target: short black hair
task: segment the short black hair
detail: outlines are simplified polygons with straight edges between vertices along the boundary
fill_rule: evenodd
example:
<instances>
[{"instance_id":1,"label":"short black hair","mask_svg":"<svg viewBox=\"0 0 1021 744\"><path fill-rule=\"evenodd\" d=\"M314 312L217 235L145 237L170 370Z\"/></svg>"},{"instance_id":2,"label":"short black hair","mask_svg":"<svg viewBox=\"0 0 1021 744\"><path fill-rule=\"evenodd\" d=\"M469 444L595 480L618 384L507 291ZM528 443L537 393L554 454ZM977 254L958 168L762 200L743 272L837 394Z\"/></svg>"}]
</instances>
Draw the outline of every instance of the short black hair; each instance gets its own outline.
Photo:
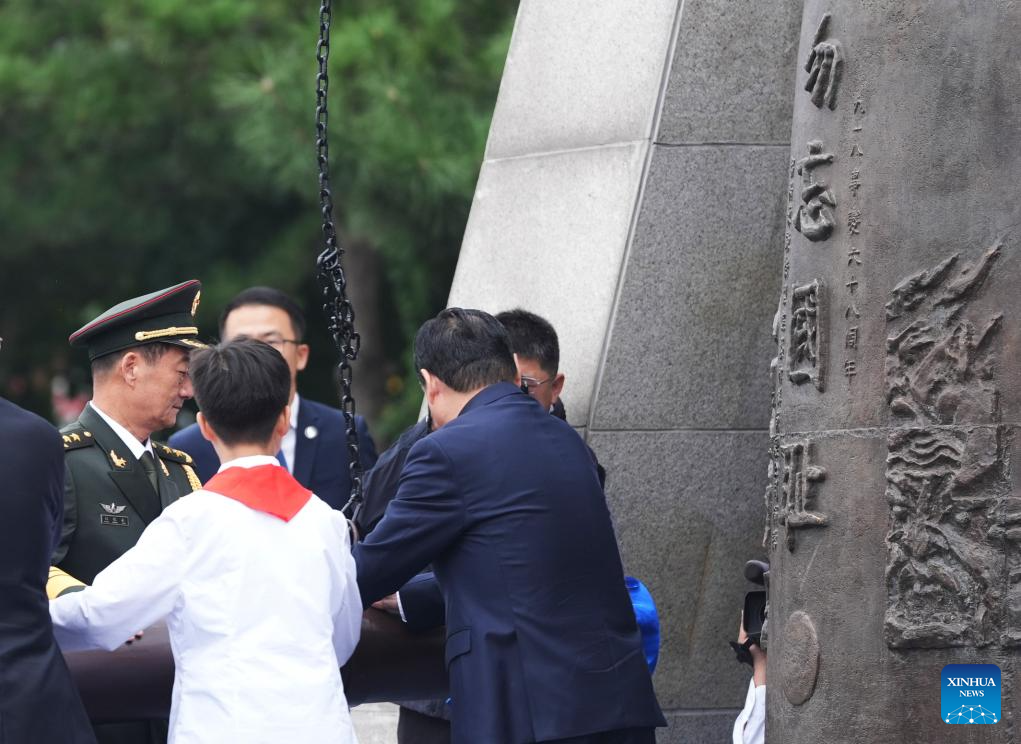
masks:
<instances>
[{"instance_id":1,"label":"short black hair","mask_svg":"<svg viewBox=\"0 0 1021 744\"><path fill-rule=\"evenodd\" d=\"M293 298L280 290L264 286L255 286L244 290L237 295L224 307L219 319L219 333L222 339L227 318L232 311L244 306L260 305L275 307L285 311L289 316L295 336L295 340L300 341L304 339L306 328L306 320L303 310Z\"/></svg>"},{"instance_id":2,"label":"short black hair","mask_svg":"<svg viewBox=\"0 0 1021 744\"><path fill-rule=\"evenodd\" d=\"M91 363L91 372L94 380L99 378L113 370L124 356L130 352L138 353L144 360L150 366L156 363L171 349L181 347L167 343L157 342L127 348L95 358Z\"/></svg>"},{"instance_id":3,"label":"short black hair","mask_svg":"<svg viewBox=\"0 0 1021 744\"><path fill-rule=\"evenodd\" d=\"M436 317L425 322L417 333L414 344L414 362L416 371L424 369L435 375L455 392L467 392L502 381L514 381L517 372L506 329L490 314L475 309L450 308L440 312Z\"/></svg>"},{"instance_id":4,"label":"short black hair","mask_svg":"<svg viewBox=\"0 0 1021 744\"><path fill-rule=\"evenodd\" d=\"M512 310L499 313L495 317L508 331L511 350L519 356L537 361L540 367L549 375L556 375L559 367L559 346L557 333L551 324L545 319L520 307Z\"/></svg>"},{"instance_id":5,"label":"short black hair","mask_svg":"<svg viewBox=\"0 0 1021 744\"><path fill-rule=\"evenodd\" d=\"M203 415L224 444L261 444L269 441L278 418L289 401L291 385L290 370L282 355L275 349L264 342L244 337L192 353L190 371L196 400Z\"/></svg>"}]
</instances>

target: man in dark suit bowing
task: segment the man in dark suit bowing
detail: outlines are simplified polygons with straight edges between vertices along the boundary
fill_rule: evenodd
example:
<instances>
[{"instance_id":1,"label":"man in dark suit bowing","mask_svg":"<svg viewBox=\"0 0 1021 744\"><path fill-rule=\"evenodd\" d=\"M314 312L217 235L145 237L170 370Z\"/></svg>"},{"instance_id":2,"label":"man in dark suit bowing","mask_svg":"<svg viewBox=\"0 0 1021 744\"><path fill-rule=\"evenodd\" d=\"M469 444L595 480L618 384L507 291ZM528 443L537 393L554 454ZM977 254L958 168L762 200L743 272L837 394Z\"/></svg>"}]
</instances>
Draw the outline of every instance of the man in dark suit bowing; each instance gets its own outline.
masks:
<instances>
[{"instance_id":1,"label":"man in dark suit bowing","mask_svg":"<svg viewBox=\"0 0 1021 744\"><path fill-rule=\"evenodd\" d=\"M253 287L240 292L222 311L219 324L220 338L225 341L244 336L261 340L277 349L287 362L291 372L291 426L282 443L278 458L302 485L311 490L335 509L341 509L349 500L351 487L348 464L345 422L340 410L298 396L296 386L297 374L307 366L310 348L303 340L306 324L303 311L291 297L277 289L266 287ZM171 446L190 454L203 484L216 474L220 464L212 445L203 438L195 424L173 435L170 439ZM359 445L359 455L364 469L370 469L378 457L363 417L356 416Z\"/></svg>"},{"instance_id":2,"label":"man in dark suit bowing","mask_svg":"<svg viewBox=\"0 0 1021 744\"><path fill-rule=\"evenodd\" d=\"M60 539L64 491L64 452L58 432L42 419L0 398L0 477L5 485L0 491L0 669L0 740L6 744L36 744L40 742L58 742L62 744L96 744L91 725L54 639L45 588L51 552Z\"/></svg>"},{"instance_id":3,"label":"man in dark suit bowing","mask_svg":"<svg viewBox=\"0 0 1021 744\"><path fill-rule=\"evenodd\" d=\"M446 654L452 699L452 741L456 744L553 742L623 744L654 742L654 728L665 724L653 691L608 512L594 464L581 438L568 424L548 414L522 391L506 331L496 319L481 311L452 308L424 324L415 339L415 359L436 431L411 447L399 490L376 529L355 550L359 585L365 606L392 593L430 562L445 596L447 628Z\"/></svg>"}]
</instances>

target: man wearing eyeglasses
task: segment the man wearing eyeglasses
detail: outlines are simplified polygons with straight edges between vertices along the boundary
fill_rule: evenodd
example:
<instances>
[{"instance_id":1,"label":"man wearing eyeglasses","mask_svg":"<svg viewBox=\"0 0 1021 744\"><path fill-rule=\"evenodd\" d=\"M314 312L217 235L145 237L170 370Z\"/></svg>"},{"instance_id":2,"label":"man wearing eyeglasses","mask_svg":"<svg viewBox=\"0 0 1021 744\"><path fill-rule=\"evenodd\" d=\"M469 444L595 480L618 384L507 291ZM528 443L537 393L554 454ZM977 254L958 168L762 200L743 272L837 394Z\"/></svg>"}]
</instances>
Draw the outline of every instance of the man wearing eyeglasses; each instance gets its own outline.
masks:
<instances>
[{"instance_id":1,"label":"man wearing eyeglasses","mask_svg":"<svg viewBox=\"0 0 1021 744\"><path fill-rule=\"evenodd\" d=\"M478 742L592 744L652 744L655 727L666 725L656 701L605 500L584 441L566 424L553 418L522 393L508 332L495 318L479 310L450 308L423 324L415 338L415 361L436 430L416 443L408 453L397 493L379 524L354 550L362 602L369 605L392 593L430 563L444 595L447 622L446 659L452 702L451 743ZM542 446L522 447L529 440Z\"/></svg>"},{"instance_id":2,"label":"man wearing eyeglasses","mask_svg":"<svg viewBox=\"0 0 1021 744\"><path fill-rule=\"evenodd\" d=\"M522 389L551 414L566 421L566 410L560 397L565 383L565 375L559 371L560 354L558 336L553 326L545 318L520 308L499 313L495 317L507 330L521 380ZM596 460L596 465L601 485L605 485L605 470ZM595 462L595 453L589 452Z\"/></svg>"},{"instance_id":3,"label":"man wearing eyeglasses","mask_svg":"<svg viewBox=\"0 0 1021 744\"><path fill-rule=\"evenodd\" d=\"M219 329L221 340L228 341L243 336L260 340L276 348L286 361L291 372L291 425L281 444L278 459L302 485L311 490L335 509L342 509L349 499L351 487L347 454L345 420L340 410L300 397L296 387L297 376L308 364L310 348L303 340L306 328L305 315L296 301L280 290L268 287L252 287L241 292L227 304L220 316ZM189 453L195 461L195 468L203 484L216 474L220 464L212 445L202 437L197 425L192 425L173 435L170 440L171 446ZM377 454L363 417L356 416L360 460L367 471L376 462Z\"/></svg>"},{"instance_id":4,"label":"man wearing eyeglasses","mask_svg":"<svg viewBox=\"0 0 1021 744\"><path fill-rule=\"evenodd\" d=\"M559 369L559 345L557 333L551 324L540 316L519 308L497 314L496 318L506 330L520 377L522 390L535 399L544 410L561 419L567 419L560 397L566 377ZM382 454L377 465L366 477L363 502L353 519L360 534L367 537L383 517L387 506L396 494L405 461L412 446L433 430L428 417L405 431L394 445ZM413 630L423 630L444 623L443 597L432 573L426 572L413 579L397 594L378 603L377 608L397 613ZM450 741L450 711L442 700L432 701L406 701L401 703L398 730L398 744L444 744ZM595 461L601 486L605 481L605 470ZM596 456L589 451L594 462Z\"/></svg>"}]
</instances>

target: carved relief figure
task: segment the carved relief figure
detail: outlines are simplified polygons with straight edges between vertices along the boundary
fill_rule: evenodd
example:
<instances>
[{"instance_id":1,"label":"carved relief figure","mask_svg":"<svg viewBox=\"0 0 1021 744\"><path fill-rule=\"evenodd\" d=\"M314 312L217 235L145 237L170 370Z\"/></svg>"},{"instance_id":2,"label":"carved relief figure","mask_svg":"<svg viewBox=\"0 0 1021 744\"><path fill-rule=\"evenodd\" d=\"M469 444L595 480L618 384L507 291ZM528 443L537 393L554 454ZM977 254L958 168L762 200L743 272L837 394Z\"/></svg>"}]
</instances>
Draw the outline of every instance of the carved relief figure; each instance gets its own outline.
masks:
<instances>
[{"instance_id":1,"label":"carved relief figure","mask_svg":"<svg viewBox=\"0 0 1021 744\"><path fill-rule=\"evenodd\" d=\"M804 89L811 93L811 101L818 108L826 105L833 111L836 107L836 96L843 70L843 57L840 43L835 39L827 39L831 14L826 13L823 17L814 38L812 50L805 66L809 76Z\"/></svg>"},{"instance_id":2,"label":"carved relief figure","mask_svg":"<svg viewBox=\"0 0 1021 744\"><path fill-rule=\"evenodd\" d=\"M788 357L788 378L796 384L812 381L820 392L824 389L824 362L823 335L825 326L823 314L822 282L817 279L810 284L793 288L792 293L790 327L790 339Z\"/></svg>"},{"instance_id":3,"label":"carved relief figure","mask_svg":"<svg viewBox=\"0 0 1021 744\"><path fill-rule=\"evenodd\" d=\"M1011 580L1004 573L1004 540L1021 542L1017 518L1021 511L1007 508L1011 502L1007 457L1009 442L1000 424L999 393L995 380L995 347L1003 315L968 318L964 313L980 291L1001 249L998 244L973 263L959 267L957 254L932 268L907 277L894 288L886 308L889 331L886 368L887 400L897 430L888 436L887 498L891 511L886 579L890 599L886 615L886 640L893 647L985 646L1011 634L1005 627L1005 587L1012 596L1021 591L1021 572ZM1021 597L1011 596L1020 612Z\"/></svg>"},{"instance_id":4,"label":"carved relief figure","mask_svg":"<svg viewBox=\"0 0 1021 744\"><path fill-rule=\"evenodd\" d=\"M797 171L802 177L802 189L801 196L803 203L800 207L795 220L795 228L813 242L825 240L830 237L836 224L832 208L836 206L834 194L827 185L816 178L815 171L820 166L831 164L834 159L833 153L824 153L822 142L814 140L808 143L808 156L797 161Z\"/></svg>"}]
</instances>

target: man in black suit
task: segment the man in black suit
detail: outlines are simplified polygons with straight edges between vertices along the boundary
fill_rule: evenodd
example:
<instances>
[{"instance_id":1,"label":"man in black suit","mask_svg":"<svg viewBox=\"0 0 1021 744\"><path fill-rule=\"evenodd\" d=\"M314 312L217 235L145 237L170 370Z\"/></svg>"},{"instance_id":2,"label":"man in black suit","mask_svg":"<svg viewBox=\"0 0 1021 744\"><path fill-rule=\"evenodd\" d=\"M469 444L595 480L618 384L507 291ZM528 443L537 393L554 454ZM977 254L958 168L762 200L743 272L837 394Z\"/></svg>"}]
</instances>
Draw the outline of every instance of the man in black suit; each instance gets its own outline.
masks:
<instances>
[{"instance_id":1,"label":"man in black suit","mask_svg":"<svg viewBox=\"0 0 1021 744\"><path fill-rule=\"evenodd\" d=\"M51 553L59 540L62 520L64 477L64 452L58 432L42 419L0 398L0 477L5 485L0 491L0 673L0 740L5 744L95 744L91 726L53 636L45 588Z\"/></svg>"},{"instance_id":2,"label":"man in black suit","mask_svg":"<svg viewBox=\"0 0 1021 744\"><path fill-rule=\"evenodd\" d=\"M592 457L577 432L523 394L506 331L494 317L480 311L452 308L423 325L415 340L415 361L436 430L410 448L398 492L376 529L355 549L360 591L366 605L391 594L430 562L445 596L447 628L446 656L453 704L452 741L456 744L497 741L511 744L558 740L575 744L642 744L655 741L654 727L666 725L655 699L608 512Z\"/></svg>"},{"instance_id":3,"label":"man in black suit","mask_svg":"<svg viewBox=\"0 0 1021 744\"><path fill-rule=\"evenodd\" d=\"M296 387L297 374L307 366L310 350L303 340L306 324L304 313L293 299L279 290L267 287L253 287L240 292L222 311L219 324L220 337L225 342L243 335L263 341L277 349L286 360L291 372L291 427L283 441L278 458L299 482L335 509L341 509L349 500L351 488L347 451L345 422L341 411L299 396ZM169 438L171 446L188 453L194 460L197 473L203 484L216 474L220 464L212 445L202 437L197 425L191 425ZM364 419L356 416L361 466L367 471L375 463L377 455Z\"/></svg>"}]
</instances>

